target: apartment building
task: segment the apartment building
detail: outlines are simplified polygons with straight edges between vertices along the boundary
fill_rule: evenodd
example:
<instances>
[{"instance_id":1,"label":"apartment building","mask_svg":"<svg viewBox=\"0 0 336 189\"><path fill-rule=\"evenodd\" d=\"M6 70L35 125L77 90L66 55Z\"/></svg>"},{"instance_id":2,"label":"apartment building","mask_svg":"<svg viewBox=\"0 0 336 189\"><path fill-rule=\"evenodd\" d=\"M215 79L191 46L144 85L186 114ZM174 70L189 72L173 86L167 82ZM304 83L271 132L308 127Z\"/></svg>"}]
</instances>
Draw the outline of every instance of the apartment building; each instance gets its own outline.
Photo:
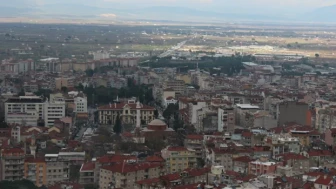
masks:
<instances>
[{"instance_id":1,"label":"apartment building","mask_svg":"<svg viewBox=\"0 0 336 189\"><path fill-rule=\"evenodd\" d=\"M161 152L162 157L166 160L166 168L169 173L181 172L181 171L186 169L189 168L193 168L196 166L197 162L197 158L196 151L194 150L183 147L182 147L169 146L164 149Z\"/></svg>"},{"instance_id":2,"label":"apartment building","mask_svg":"<svg viewBox=\"0 0 336 189\"><path fill-rule=\"evenodd\" d=\"M174 90L176 92L174 93L180 94L184 94L185 88L185 82L182 80L168 80L170 81L166 81L163 86L164 89L168 89L169 88Z\"/></svg>"},{"instance_id":3,"label":"apartment building","mask_svg":"<svg viewBox=\"0 0 336 189\"><path fill-rule=\"evenodd\" d=\"M218 131L221 132L228 132L230 133L234 131L235 121L235 116L234 109L232 108L218 108Z\"/></svg>"},{"instance_id":4,"label":"apartment building","mask_svg":"<svg viewBox=\"0 0 336 189\"><path fill-rule=\"evenodd\" d=\"M44 116L45 126L53 126L55 121L56 120L65 117L65 101L63 97L54 97L56 98L52 98L44 103Z\"/></svg>"},{"instance_id":5,"label":"apartment building","mask_svg":"<svg viewBox=\"0 0 336 189\"><path fill-rule=\"evenodd\" d=\"M61 160L63 159L59 158L59 154L45 154L46 170L46 183L47 185L51 185L59 182L66 181L69 179L69 175L70 171L69 166L69 161Z\"/></svg>"},{"instance_id":6,"label":"apartment building","mask_svg":"<svg viewBox=\"0 0 336 189\"><path fill-rule=\"evenodd\" d=\"M300 148L301 148L299 139L295 137L291 137L287 135L272 135L272 156L273 158L277 155L291 152L294 153L300 153Z\"/></svg>"},{"instance_id":7,"label":"apartment building","mask_svg":"<svg viewBox=\"0 0 336 189\"><path fill-rule=\"evenodd\" d=\"M239 156L241 157L237 157L233 159L233 171L243 173L247 173L248 171L248 166L249 162L253 161L253 160L251 157L247 156Z\"/></svg>"},{"instance_id":8,"label":"apartment building","mask_svg":"<svg viewBox=\"0 0 336 189\"><path fill-rule=\"evenodd\" d=\"M197 124L198 118L198 113L197 115L198 110L203 109L201 108L206 108L208 105L206 101L193 101L189 103L187 107L189 108L187 108L188 118L189 118L188 123L195 125Z\"/></svg>"},{"instance_id":9,"label":"apartment building","mask_svg":"<svg viewBox=\"0 0 336 189\"><path fill-rule=\"evenodd\" d=\"M278 125L281 126L289 122L295 122L301 125L311 125L311 118L308 113L309 112L309 108L308 104L300 102L290 101L286 102L279 103L277 108L278 110L277 115L279 116L278 119Z\"/></svg>"},{"instance_id":10,"label":"apartment building","mask_svg":"<svg viewBox=\"0 0 336 189\"><path fill-rule=\"evenodd\" d=\"M333 108L327 108L323 109L318 109L316 113L316 127L320 132L324 132L329 129L336 128L336 110Z\"/></svg>"},{"instance_id":11,"label":"apartment building","mask_svg":"<svg viewBox=\"0 0 336 189\"><path fill-rule=\"evenodd\" d=\"M96 166L95 162L87 162L83 164L82 165L80 169L80 173L79 182L81 184L91 184L95 183L95 170Z\"/></svg>"},{"instance_id":12,"label":"apartment building","mask_svg":"<svg viewBox=\"0 0 336 189\"><path fill-rule=\"evenodd\" d=\"M11 181L16 180L20 180L23 178L24 174L24 161L25 155L24 151L20 148L11 148L7 149L2 149L1 152L1 157L0 161L1 167L0 172L1 180L6 180Z\"/></svg>"},{"instance_id":13,"label":"apartment building","mask_svg":"<svg viewBox=\"0 0 336 189\"><path fill-rule=\"evenodd\" d=\"M184 145L187 149L191 149L195 150L195 153L198 158L201 158L202 156L203 140L203 135L187 135L184 141Z\"/></svg>"},{"instance_id":14,"label":"apartment building","mask_svg":"<svg viewBox=\"0 0 336 189\"><path fill-rule=\"evenodd\" d=\"M216 148L212 149L211 150L210 158L209 160L213 166L214 165L223 166L225 170L233 170L233 157L234 151L232 150Z\"/></svg>"},{"instance_id":15,"label":"apartment building","mask_svg":"<svg viewBox=\"0 0 336 189\"><path fill-rule=\"evenodd\" d=\"M297 174L302 174L306 172L309 172L310 165L309 160L308 158L302 155L293 153L287 153L283 154L280 154L275 158L279 161L283 161L284 162L284 166L292 167L292 171Z\"/></svg>"},{"instance_id":16,"label":"apartment building","mask_svg":"<svg viewBox=\"0 0 336 189\"><path fill-rule=\"evenodd\" d=\"M134 161L127 161L129 162L124 161L124 162L112 165L105 166L100 169L99 185L100 189L119 188L128 189L132 189L136 187L136 181L144 180L145 179L156 178L160 177L163 173L163 169L161 168L162 164L160 163L148 163L150 162L137 163Z\"/></svg>"},{"instance_id":17,"label":"apartment building","mask_svg":"<svg viewBox=\"0 0 336 189\"><path fill-rule=\"evenodd\" d=\"M27 158L24 163L24 178L29 180L33 182L36 186L40 187L47 184L47 165L45 160L43 159L45 158Z\"/></svg>"},{"instance_id":18,"label":"apartment building","mask_svg":"<svg viewBox=\"0 0 336 189\"><path fill-rule=\"evenodd\" d=\"M325 140L326 144L332 146L336 146L336 128L331 128L333 129L327 129L325 133Z\"/></svg>"},{"instance_id":19,"label":"apartment building","mask_svg":"<svg viewBox=\"0 0 336 189\"><path fill-rule=\"evenodd\" d=\"M77 97L75 97L74 100L75 107L74 112L79 113L86 113L88 112L87 107L88 101L87 103L87 98Z\"/></svg>"},{"instance_id":20,"label":"apartment building","mask_svg":"<svg viewBox=\"0 0 336 189\"><path fill-rule=\"evenodd\" d=\"M55 81L55 85L57 90L61 90L63 88L61 87L71 88L75 86L74 83L74 81L75 83L74 78L56 78Z\"/></svg>"},{"instance_id":21,"label":"apartment building","mask_svg":"<svg viewBox=\"0 0 336 189\"><path fill-rule=\"evenodd\" d=\"M44 117L44 103L42 98L35 96L21 96L19 97L12 97L8 99L5 103L5 121L9 124L18 124L23 125L36 126L39 119L43 119Z\"/></svg>"},{"instance_id":22,"label":"apartment building","mask_svg":"<svg viewBox=\"0 0 336 189\"><path fill-rule=\"evenodd\" d=\"M249 174L251 174L259 176L259 175L275 173L276 168L278 163L266 160L257 160L255 161L249 162L248 173Z\"/></svg>"},{"instance_id":23,"label":"apartment building","mask_svg":"<svg viewBox=\"0 0 336 189\"><path fill-rule=\"evenodd\" d=\"M119 103L115 103L107 105L101 106L98 108L99 116L99 122L102 124L114 124L117 117L119 115L123 123L128 124L135 124L136 122L136 113L139 108L140 112L140 119L144 121L147 124L153 120L154 120L154 112L155 108L147 105L139 104L141 103L134 101L136 100L128 100L127 104L126 102Z\"/></svg>"},{"instance_id":24,"label":"apartment building","mask_svg":"<svg viewBox=\"0 0 336 189\"><path fill-rule=\"evenodd\" d=\"M65 103L63 97L59 97L51 98L48 102L48 100L44 102L42 98L37 96L22 96L18 97L13 97L8 99L5 103L5 119L7 123L12 124L19 124L25 126L37 126L40 119L44 121L45 126L53 126L55 120L60 118L65 117Z\"/></svg>"}]
</instances>

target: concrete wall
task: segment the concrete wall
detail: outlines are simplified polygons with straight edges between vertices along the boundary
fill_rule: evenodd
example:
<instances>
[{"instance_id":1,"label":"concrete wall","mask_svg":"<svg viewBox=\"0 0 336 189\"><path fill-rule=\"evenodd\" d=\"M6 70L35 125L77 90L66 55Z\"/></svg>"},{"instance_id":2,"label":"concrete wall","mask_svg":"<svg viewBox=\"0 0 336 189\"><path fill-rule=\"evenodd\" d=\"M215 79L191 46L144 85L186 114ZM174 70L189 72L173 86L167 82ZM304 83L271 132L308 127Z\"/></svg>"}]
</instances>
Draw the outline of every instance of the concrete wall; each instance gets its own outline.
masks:
<instances>
[{"instance_id":1,"label":"concrete wall","mask_svg":"<svg viewBox=\"0 0 336 189\"><path fill-rule=\"evenodd\" d=\"M307 118L308 114L307 113L309 110L308 104L304 103L296 102L284 102L278 105L280 115L279 113L278 125L281 126L286 123L289 122L295 122L302 125L306 125L307 123Z\"/></svg>"}]
</instances>

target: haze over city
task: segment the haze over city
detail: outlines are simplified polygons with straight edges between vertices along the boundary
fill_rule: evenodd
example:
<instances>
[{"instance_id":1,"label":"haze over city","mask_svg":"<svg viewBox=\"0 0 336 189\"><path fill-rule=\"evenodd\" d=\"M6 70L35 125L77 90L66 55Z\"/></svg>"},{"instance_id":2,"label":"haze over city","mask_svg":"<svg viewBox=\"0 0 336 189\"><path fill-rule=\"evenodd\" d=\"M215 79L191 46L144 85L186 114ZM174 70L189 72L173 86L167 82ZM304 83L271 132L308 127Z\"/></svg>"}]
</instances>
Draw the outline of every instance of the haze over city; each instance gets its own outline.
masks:
<instances>
[{"instance_id":1,"label":"haze over city","mask_svg":"<svg viewBox=\"0 0 336 189\"><path fill-rule=\"evenodd\" d=\"M336 189L336 0L5 0L0 5L0 189L318 189Z\"/></svg>"}]
</instances>

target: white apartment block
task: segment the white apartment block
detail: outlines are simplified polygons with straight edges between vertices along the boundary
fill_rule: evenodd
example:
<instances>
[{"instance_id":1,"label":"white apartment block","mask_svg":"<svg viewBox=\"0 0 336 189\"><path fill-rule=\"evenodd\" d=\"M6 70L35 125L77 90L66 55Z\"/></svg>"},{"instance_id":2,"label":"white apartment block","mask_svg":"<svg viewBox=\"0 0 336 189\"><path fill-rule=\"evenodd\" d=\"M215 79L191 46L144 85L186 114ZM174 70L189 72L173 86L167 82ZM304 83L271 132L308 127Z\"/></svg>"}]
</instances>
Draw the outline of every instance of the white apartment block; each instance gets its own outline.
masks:
<instances>
[{"instance_id":1,"label":"white apartment block","mask_svg":"<svg viewBox=\"0 0 336 189\"><path fill-rule=\"evenodd\" d=\"M75 97L77 98L74 98L75 107L74 112L81 113L86 113L88 112L87 107L87 99L85 98L79 97Z\"/></svg>"},{"instance_id":2,"label":"white apartment block","mask_svg":"<svg viewBox=\"0 0 336 189\"><path fill-rule=\"evenodd\" d=\"M42 98L35 96L23 96L19 97L13 97L8 99L5 103L5 121L9 124L18 124L36 126L39 118L43 119L44 117L44 103Z\"/></svg>"},{"instance_id":3,"label":"white apartment block","mask_svg":"<svg viewBox=\"0 0 336 189\"><path fill-rule=\"evenodd\" d=\"M9 124L17 124L29 126L37 126L38 120L43 119L45 122L45 126L53 126L55 119L59 119L65 116L65 104L64 99L60 98L55 98L49 101L44 102L42 98L37 96L22 96L20 97L13 97L8 99L5 103L5 121Z\"/></svg>"},{"instance_id":4,"label":"white apartment block","mask_svg":"<svg viewBox=\"0 0 336 189\"><path fill-rule=\"evenodd\" d=\"M46 102L44 104L45 108L44 109L44 116L45 126L52 126L54 125L54 121L63 117L65 117L65 103L64 99L62 100L58 99L58 100Z\"/></svg>"}]
</instances>

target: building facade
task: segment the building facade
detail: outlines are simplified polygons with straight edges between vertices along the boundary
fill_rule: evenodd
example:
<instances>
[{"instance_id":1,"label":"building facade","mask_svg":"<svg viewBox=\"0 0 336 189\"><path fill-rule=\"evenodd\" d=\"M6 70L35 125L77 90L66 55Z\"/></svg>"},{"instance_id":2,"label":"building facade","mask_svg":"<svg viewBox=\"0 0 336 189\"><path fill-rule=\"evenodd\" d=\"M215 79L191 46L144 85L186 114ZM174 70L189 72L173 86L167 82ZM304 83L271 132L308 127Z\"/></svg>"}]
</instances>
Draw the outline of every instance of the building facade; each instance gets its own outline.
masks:
<instances>
[{"instance_id":1,"label":"building facade","mask_svg":"<svg viewBox=\"0 0 336 189\"><path fill-rule=\"evenodd\" d=\"M87 99L85 98L80 97L76 97L75 99L74 97L74 101L75 107L74 112L81 113L86 113L88 112L87 107Z\"/></svg>"},{"instance_id":2,"label":"building facade","mask_svg":"<svg viewBox=\"0 0 336 189\"><path fill-rule=\"evenodd\" d=\"M36 186L40 187L47 184L47 172L46 163L44 159L29 158L25 160L24 167L24 178L29 180L35 183Z\"/></svg>"},{"instance_id":3,"label":"building facade","mask_svg":"<svg viewBox=\"0 0 336 189\"><path fill-rule=\"evenodd\" d=\"M168 147L162 150L161 153L162 157L166 160L166 168L169 173L173 173L180 172L188 168L192 168L196 166L197 162L197 158L196 151L194 150L183 147L174 147L168 146Z\"/></svg>"},{"instance_id":4,"label":"building facade","mask_svg":"<svg viewBox=\"0 0 336 189\"><path fill-rule=\"evenodd\" d=\"M27 125L36 126L39 119L43 119L44 117L44 103L42 98L35 96L21 96L19 97L13 97L8 99L5 103L5 121L9 124L16 124Z\"/></svg>"},{"instance_id":5,"label":"building facade","mask_svg":"<svg viewBox=\"0 0 336 189\"><path fill-rule=\"evenodd\" d=\"M135 100L130 100L126 103L122 102L123 103L115 103L107 105L101 106L98 108L99 122L101 124L114 124L116 120L117 116L120 116L122 123L127 124L135 124L136 122L136 115L137 109L140 109L140 119L141 119L143 123L147 124L153 120L154 120L154 112L155 108L150 106L145 105L138 103L137 104Z\"/></svg>"},{"instance_id":6,"label":"building facade","mask_svg":"<svg viewBox=\"0 0 336 189\"><path fill-rule=\"evenodd\" d=\"M10 181L21 180L24 176L24 161L25 155L24 151L20 148L12 148L8 149L2 149L1 152L1 161L0 159L1 166L1 170L0 168L1 174L1 180L6 180Z\"/></svg>"}]
</instances>

